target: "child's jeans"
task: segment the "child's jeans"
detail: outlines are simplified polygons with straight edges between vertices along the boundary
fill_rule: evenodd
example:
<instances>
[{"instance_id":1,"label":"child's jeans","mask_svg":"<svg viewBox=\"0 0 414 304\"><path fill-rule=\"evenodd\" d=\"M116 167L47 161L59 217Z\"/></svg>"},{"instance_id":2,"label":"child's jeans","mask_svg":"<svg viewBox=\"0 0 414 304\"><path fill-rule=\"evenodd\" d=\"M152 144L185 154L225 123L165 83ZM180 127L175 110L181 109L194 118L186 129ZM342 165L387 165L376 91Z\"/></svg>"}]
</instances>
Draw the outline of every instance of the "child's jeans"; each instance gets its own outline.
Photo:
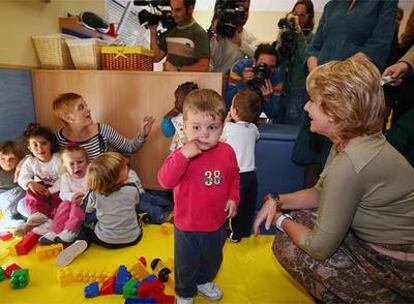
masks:
<instances>
[{"instance_id":1,"label":"child's jeans","mask_svg":"<svg viewBox=\"0 0 414 304\"><path fill-rule=\"evenodd\" d=\"M137 209L138 212L147 212L150 216L153 223L158 224L163 224L165 217L172 209L172 203L168 200L164 198L147 192L140 193L140 202Z\"/></svg>"},{"instance_id":2,"label":"child's jeans","mask_svg":"<svg viewBox=\"0 0 414 304\"><path fill-rule=\"evenodd\" d=\"M11 218L12 215L18 214L17 210L17 206L19 201L24 198L25 192L21 187L14 187L13 189L7 190L0 194L0 210L2 210L3 216L5 218Z\"/></svg>"},{"instance_id":3,"label":"child's jeans","mask_svg":"<svg viewBox=\"0 0 414 304\"><path fill-rule=\"evenodd\" d=\"M63 231L63 230L67 230L71 232L75 232L75 233L79 231L81 225L85 219L85 214L82 208L78 204L68 201L64 201L59 204L56 210L56 212L53 218L53 222L51 228L52 231L57 234Z\"/></svg>"},{"instance_id":4,"label":"child's jeans","mask_svg":"<svg viewBox=\"0 0 414 304\"><path fill-rule=\"evenodd\" d=\"M35 193L28 189L26 192L25 200L27 209L30 215L36 212L39 212L51 218L54 214L61 200L59 197L59 193L52 194L49 198L42 195L35 194Z\"/></svg>"}]
</instances>

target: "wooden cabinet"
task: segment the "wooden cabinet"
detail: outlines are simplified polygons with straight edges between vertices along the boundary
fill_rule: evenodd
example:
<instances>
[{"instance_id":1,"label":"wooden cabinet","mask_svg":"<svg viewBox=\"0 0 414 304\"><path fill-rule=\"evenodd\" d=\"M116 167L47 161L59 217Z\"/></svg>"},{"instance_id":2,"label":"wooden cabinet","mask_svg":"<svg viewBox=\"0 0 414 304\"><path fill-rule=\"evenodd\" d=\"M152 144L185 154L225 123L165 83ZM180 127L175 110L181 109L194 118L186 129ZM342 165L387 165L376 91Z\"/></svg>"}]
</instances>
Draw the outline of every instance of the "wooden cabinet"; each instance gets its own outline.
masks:
<instances>
[{"instance_id":1,"label":"wooden cabinet","mask_svg":"<svg viewBox=\"0 0 414 304\"><path fill-rule=\"evenodd\" d=\"M145 72L131 71L91 71L69 70L58 71L52 70L32 70L34 104L37 123L50 127L53 130L60 127L59 121L53 116L52 103L55 97L61 93L72 92L82 95L90 107L94 121L108 123L125 136L131 138L137 134L144 116L149 114L155 117L156 121L144 147L132 156L132 167L136 170L142 181L145 188L152 189L161 189L156 178L158 170L168 153L170 139L163 136L160 129L160 125L163 115L174 106L174 92L178 85L186 81L194 81L202 88L210 88L222 93L223 83L222 73Z\"/></svg>"}]
</instances>

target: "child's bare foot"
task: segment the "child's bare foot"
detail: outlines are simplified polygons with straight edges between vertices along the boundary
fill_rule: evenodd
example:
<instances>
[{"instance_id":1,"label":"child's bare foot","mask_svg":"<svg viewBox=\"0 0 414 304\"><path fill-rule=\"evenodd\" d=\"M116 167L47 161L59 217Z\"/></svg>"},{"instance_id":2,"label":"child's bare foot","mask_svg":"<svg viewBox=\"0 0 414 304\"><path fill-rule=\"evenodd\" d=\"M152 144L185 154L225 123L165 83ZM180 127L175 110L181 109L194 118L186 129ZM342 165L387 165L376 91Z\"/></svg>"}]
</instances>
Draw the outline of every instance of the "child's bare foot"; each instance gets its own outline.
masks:
<instances>
[{"instance_id":1,"label":"child's bare foot","mask_svg":"<svg viewBox=\"0 0 414 304\"><path fill-rule=\"evenodd\" d=\"M31 214L28 219L27 222L28 225L33 226L37 226L41 224L42 224L48 220L48 217L44 214L40 212L36 212L32 214Z\"/></svg>"}]
</instances>

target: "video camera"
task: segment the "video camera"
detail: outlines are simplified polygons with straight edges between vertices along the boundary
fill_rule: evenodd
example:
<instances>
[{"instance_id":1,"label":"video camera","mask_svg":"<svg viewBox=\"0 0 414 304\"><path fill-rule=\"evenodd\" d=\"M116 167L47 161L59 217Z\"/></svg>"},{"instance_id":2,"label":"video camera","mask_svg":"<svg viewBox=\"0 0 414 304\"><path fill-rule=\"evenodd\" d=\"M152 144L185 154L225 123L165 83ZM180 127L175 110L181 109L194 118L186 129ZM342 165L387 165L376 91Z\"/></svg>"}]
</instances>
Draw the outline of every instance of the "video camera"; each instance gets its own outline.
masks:
<instances>
[{"instance_id":1,"label":"video camera","mask_svg":"<svg viewBox=\"0 0 414 304\"><path fill-rule=\"evenodd\" d=\"M141 10L138 14L139 23L147 27L150 25L156 25L161 24L162 27L167 30L171 29L176 26L176 25L172 16L170 6L170 0L139 0L132 3L137 6L149 6L151 10L149 11L145 9Z\"/></svg>"},{"instance_id":2,"label":"video camera","mask_svg":"<svg viewBox=\"0 0 414 304\"><path fill-rule=\"evenodd\" d=\"M215 11L215 17L217 18L217 22L216 33L220 36L224 38L231 38L235 36L236 31L238 27L243 26L244 21L245 17L245 10L240 0L217 0L214 11Z\"/></svg>"},{"instance_id":3,"label":"video camera","mask_svg":"<svg viewBox=\"0 0 414 304\"><path fill-rule=\"evenodd\" d=\"M252 79L247 82L247 86L256 91L259 95L259 96L263 96L262 95L260 87L264 85L266 79L270 79L272 75L272 71L271 70L267 65L267 64L263 62L253 67L254 76L255 75L253 79Z\"/></svg>"},{"instance_id":4,"label":"video camera","mask_svg":"<svg viewBox=\"0 0 414 304\"><path fill-rule=\"evenodd\" d=\"M278 22L278 28L283 31L280 37L281 39L280 44L278 50L281 55L286 58L290 58L294 53L297 47L296 30L296 23L294 18L288 16L285 18L281 18Z\"/></svg>"}]
</instances>

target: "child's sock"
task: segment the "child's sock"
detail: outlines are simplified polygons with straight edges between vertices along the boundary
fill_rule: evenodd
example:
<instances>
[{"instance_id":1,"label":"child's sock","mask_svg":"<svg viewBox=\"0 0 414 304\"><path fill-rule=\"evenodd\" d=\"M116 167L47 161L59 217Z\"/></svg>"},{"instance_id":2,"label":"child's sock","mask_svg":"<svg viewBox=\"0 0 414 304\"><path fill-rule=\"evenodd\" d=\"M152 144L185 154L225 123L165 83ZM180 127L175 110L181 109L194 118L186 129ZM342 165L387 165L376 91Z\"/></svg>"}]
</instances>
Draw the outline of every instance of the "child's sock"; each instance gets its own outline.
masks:
<instances>
[{"instance_id":1,"label":"child's sock","mask_svg":"<svg viewBox=\"0 0 414 304\"><path fill-rule=\"evenodd\" d=\"M57 237L58 238L57 240L58 242L71 243L74 241L77 234L74 232L68 230L64 230L58 234Z\"/></svg>"},{"instance_id":2,"label":"child's sock","mask_svg":"<svg viewBox=\"0 0 414 304\"><path fill-rule=\"evenodd\" d=\"M57 264L58 266L63 267L69 265L73 260L87 249L87 242L83 240L78 240L73 243L73 244L61 251L57 257Z\"/></svg>"}]
</instances>

